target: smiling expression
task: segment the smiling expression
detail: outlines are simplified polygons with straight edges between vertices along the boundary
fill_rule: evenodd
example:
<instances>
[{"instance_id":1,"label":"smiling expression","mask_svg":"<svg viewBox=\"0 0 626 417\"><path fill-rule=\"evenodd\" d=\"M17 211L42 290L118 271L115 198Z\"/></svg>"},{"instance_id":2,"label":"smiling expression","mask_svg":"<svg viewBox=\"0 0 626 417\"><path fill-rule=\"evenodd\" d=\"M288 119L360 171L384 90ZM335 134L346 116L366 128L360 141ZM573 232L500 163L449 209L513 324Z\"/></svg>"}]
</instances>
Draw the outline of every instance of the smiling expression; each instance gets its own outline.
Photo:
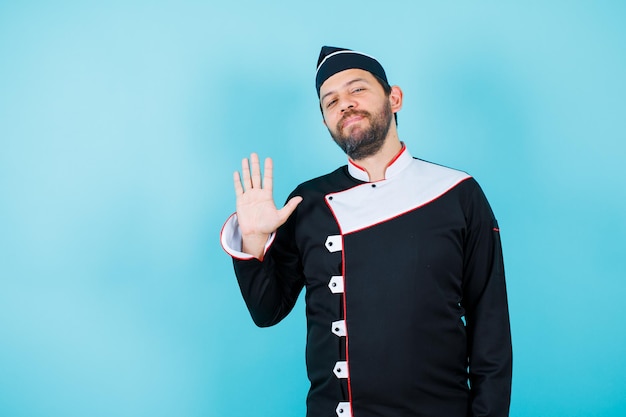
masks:
<instances>
[{"instance_id":1,"label":"smiling expression","mask_svg":"<svg viewBox=\"0 0 626 417\"><path fill-rule=\"evenodd\" d=\"M325 81L320 90L320 102L325 124L334 140L351 159L357 160L370 156L378 152L385 142L393 118L393 114L388 95L384 91L381 85L371 73L358 69L350 69L335 74Z\"/></svg>"}]
</instances>

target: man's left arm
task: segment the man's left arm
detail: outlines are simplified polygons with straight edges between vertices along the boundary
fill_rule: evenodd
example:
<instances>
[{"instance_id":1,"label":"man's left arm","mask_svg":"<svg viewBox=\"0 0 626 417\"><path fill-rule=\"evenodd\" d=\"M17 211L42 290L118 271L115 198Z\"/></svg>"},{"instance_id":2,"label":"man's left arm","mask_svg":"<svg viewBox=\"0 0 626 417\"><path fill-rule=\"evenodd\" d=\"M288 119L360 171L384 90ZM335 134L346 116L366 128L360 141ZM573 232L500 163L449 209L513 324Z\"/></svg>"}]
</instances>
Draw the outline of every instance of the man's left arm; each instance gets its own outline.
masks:
<instances>
[{"instance_id":1,"label":"man's left arm","mask_svg":"<svg viewBox=\"0 0 626 417\"><path fill-rule=\"evenodd\" d=\"M511 393L512 365L512 350L508 306L500 234L497 222L480 187L476 184L466 207L467 231L464 246L463 306L466 311L471 401L471 417L508 417Z\"/></svg>"}]
</instances>

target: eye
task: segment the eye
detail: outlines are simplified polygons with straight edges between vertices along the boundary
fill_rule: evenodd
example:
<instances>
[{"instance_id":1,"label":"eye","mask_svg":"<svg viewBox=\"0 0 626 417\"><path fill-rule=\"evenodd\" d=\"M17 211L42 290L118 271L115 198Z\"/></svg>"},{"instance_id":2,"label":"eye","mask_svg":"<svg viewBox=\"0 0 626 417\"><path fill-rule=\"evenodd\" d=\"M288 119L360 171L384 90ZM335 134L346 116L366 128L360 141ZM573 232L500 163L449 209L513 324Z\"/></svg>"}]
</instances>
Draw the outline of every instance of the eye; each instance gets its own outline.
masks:
<instances>
[{"instance_id":1,"label":"eye","mask_svg":"<svg viewBox=\"0 0 626 417\"><path fill-rule=\"evenodd\" d=\"M352 90L353 93L358 93L363 91L366 89L363 87L357 87Z\"/></svg>"},{"instance_id":2,"label":"eye","mask_svg":"<svg viewBox=\"0 0 626 417\"><path fill-rule=\"evenodd\" d=\"M337 101L336 99L332 99L328 101L327 100L326 107L327 108L329 108L333 106Z\"/></svg>"}]
</instances>

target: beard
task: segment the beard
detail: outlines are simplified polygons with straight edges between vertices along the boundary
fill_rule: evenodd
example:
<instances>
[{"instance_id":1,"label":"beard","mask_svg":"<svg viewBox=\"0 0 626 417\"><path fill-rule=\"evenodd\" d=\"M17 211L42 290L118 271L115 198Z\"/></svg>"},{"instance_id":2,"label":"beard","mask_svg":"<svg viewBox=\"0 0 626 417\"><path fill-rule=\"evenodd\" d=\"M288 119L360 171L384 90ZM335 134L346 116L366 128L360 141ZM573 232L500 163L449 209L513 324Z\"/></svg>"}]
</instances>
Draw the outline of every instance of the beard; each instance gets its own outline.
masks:
<instances>
[{"instance_id":1,"label":"beard","mask_svg":"<svg viewBox=\"0 0 626 417\"><path fill-rule=\"evenodd\" d=\"M339 147L353 160L359 160L374 155L381 149L384 144L392 122L393 114L390 103L385 102L382 109L375 115L363 110L357 110L347 111L339 121L336 126L336 131L329 130L332 137ZM369 127L361 128L358 126L352 126L349 133L342 133L342 125L346 119L355 115L360 116L369 121Z\"/></svg>"}]
</instances>

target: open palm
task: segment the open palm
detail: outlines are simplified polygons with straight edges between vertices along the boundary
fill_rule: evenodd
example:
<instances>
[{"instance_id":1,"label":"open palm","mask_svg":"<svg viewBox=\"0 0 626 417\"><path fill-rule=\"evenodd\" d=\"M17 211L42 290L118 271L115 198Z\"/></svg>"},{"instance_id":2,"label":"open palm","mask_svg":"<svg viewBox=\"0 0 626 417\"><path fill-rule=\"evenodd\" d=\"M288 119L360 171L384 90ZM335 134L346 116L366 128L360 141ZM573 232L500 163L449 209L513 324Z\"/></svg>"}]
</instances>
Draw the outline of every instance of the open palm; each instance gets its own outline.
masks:
<instances>
[{"instance_id":1,"label":"open palm","mask_svg":"<svg viewBox=\"0 0 626 417\"><path fill-rule=\"evenodd\" d=\"M261 173L260 164L258 155L254 153L249 157L242 160L242 176L236 171L233 177L236 196L236 208L239 225L242 235L244 248L247 246L255 252L262 248L268 236L284 223L295 209L302 199L301 197L292 197L281 210L276 207L273 197L273 166L271 158L265 158L263 177Z\"/></svg>"}]
</instances>

